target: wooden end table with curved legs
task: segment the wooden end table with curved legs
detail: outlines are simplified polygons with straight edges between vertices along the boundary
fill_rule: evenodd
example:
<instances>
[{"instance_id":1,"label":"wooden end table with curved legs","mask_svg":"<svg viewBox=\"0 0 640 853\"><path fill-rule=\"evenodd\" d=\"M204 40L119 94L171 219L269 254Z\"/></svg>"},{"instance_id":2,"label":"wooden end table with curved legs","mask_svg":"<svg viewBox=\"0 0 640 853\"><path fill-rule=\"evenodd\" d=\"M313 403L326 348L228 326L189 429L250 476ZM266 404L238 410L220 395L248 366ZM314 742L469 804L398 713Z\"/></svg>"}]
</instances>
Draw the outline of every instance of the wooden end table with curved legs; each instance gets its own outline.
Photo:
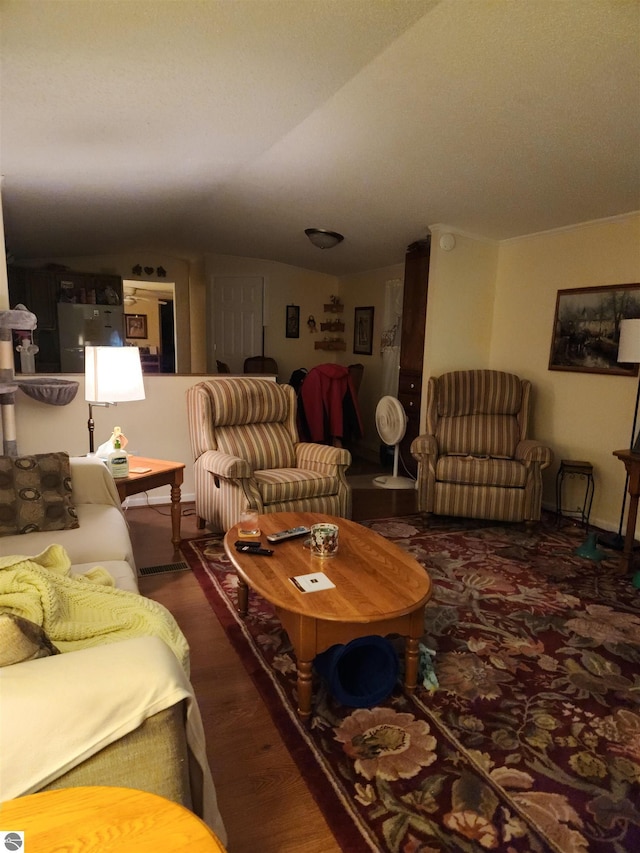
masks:
<instances>
[{"instance_id":1,"label":"wooden end table with curved legs","mask_svg":"<svg viewBox=\"0 0 640 853\"><path fill-rule=\"evenodd\" d=\"M235 550L234 543L239 538L237 525L230 529L224 538L224 548L238 575L238 611L242 616L247 613L249 587L275 606L276 612L292 643L297 660L298 714L307 719L311 713L313 658L336 643L343 644L361 636L397 634L405 637L405 691L414 692L417 683L418 665L418 642L423 634L425 606L431 595L431 581L426 571L415 559L388 540L371 530L349 520L315 513L267 513L260 516L262 546L274 549L274 556L257 556ZM267 542L266 535L299 526L308 526L321 520L339 525L339 553L333 558L316 558L303 545L304 537L272 545ZM335 584L334 588L306 593L297 589L289 578L315 572L323 572Z\"/></svg>"}]
</instances>

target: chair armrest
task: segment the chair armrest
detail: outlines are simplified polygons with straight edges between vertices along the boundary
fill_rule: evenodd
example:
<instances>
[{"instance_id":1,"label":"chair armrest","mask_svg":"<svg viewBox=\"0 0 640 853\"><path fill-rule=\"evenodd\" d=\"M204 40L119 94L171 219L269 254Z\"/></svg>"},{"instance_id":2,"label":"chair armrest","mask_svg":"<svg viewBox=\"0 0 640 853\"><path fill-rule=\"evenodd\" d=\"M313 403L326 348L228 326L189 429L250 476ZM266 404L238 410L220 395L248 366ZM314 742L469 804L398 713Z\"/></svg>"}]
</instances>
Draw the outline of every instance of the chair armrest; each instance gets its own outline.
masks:
<instances>
[{"instance_id":1,"label":"chair armrest","mask_svg":"<svg viewBox=\"0 0 640 853\"><path fill-rule=\"evenodd\" d=\"M515 452L515 458L525 463L538 463L541 471L546 468L553 462L553 453L550 448L535 440L529 439L518 443Z\"/></svg>"},{"instance_id":2,"label":"chair armrest","mask_svg":"<svg viewBox=\"0 0 640 853\"><path fill-rule=\"evenodd\" d=\"M36 790L140 725L144 719L193 695L192 688L174 654L159 637L144 636L17 664L0 669L3 723L0 727L0 741L3 771L0 775L0 799L4 801Z\"/></svg>"},{"instance_id":3,"label":"chair armrest","mask_svg":"<svg viewBox=\"0 0 640 853\"><path fill-rule=\"evenodd\" d=\"M241 479L250 478L254 475L250 464L247 460L224 453L220 451L206 451L199 457L198 462L207 472L224 479Z\"/></svg>"},{"instance_id":4,"label":"chair armrest","mask_svg":"<svg viewBox=\"0 0 640 853\"><path fill-rule=\"evenodd\" d=\"M418 464L417 469L417 508L420 513L431 513L434 507L435 491L435 472L438 455L438 445L435 436L426 433L418 436L411 442L410 452Z\"/></svg>"},{"instance_id":5,"label":"chair armrest","mask_svg":"<svg viewBox=\"0 0 640 853\"><path fill-rule=\"evenodd\" d=\"M337 468L342 467L346 468L351 464L352 458L350 452L344 448L340 448L328 445L301 442L295 445L296 461L296 467L304 469L326 472L329 467Z\"/></svg>"},{"instance_id":6,"label":"chair armrest","mask_svg":"<svg viewBox=\"0 0 640 853\"><path fill-rule=\"evenodd\" d=\"M437 442L434 435L429 434L423 434L416 437L412 442L410 449L412 455L418 462L428 456L438 456L438 451Z\"/></svg>"},{"instance_id":7,"label":"chair armrest","mask_svg":"<svg viewBox=\"0 0 640 853\"><path fill-rule=\"evenodd\" d=\"M102 504L111 505L121 508L121 502L112 476L102 459L95 456L86 457L70 457L70 468L72 484L72 499L75 504Z\"/></svg>"}]
</instances>

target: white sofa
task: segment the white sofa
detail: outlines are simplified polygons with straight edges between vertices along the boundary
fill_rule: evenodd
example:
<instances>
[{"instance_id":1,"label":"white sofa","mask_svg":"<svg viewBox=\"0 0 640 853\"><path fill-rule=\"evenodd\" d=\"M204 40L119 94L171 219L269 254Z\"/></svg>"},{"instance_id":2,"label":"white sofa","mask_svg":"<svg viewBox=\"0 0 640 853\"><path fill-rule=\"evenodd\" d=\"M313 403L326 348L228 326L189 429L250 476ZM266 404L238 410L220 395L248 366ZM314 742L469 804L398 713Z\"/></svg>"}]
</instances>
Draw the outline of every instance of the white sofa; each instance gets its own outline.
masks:
<instances>
[{"instance_id":1,"label":"white sofa","mask_svg":"<svg viewBox=\"0 0 640 853\"><path fill-rule=\"evenodd\" d=\"M32 556L41 552L50 544L60 544L65 548L72 562L71 574L77 575L98 564L106 568L114 579L117 587L133 592L138 592L137 577L131 542L114 481L103 462L96 456L70 458L72 481L72 500L77 512L79 527L75 529L7 536L0 538L0 555L21 554Z\"/></svg>"},{"instance_id":2,"label":"white sofa","mask_svg":"<svg viewBox=\"0 0 640 853\"><path fill-rule=\"evenodd\" d=\"M216 794L208 765L200 713L190 683L174 652L157 636L143 636L0 667L0 801L51 788L81 785L111 785L144 789L176 800L199 814L225 844L227 835L218 809ZM71 560L70 575L79 575L98 565L107 569L118 588L137 594L137 576L128 529L114 482L105 465L96 457L71 458L72 499L79 521L79 528L0 537L0 558L12 555L36 556L52 544L63 545Z\"/></svg>"}]
</instances>

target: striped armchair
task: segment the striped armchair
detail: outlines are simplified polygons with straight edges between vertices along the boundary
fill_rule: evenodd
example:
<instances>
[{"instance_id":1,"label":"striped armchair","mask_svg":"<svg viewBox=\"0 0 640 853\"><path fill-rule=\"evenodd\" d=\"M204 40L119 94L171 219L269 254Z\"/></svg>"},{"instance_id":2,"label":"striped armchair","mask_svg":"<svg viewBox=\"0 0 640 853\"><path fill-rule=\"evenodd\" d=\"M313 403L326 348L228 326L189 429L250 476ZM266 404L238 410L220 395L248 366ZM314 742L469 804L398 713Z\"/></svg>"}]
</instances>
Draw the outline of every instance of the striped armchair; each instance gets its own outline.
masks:
<instances>
[{"instance_id":1,"label":"striped armchair","mask_svg":"<svg viewBox=\"0 0 640 853\"><path fill-rule=\"evenodd\" d=\"M237 522L242 509L249 506L263 513L282 511L320 512L347 518L351 517L351 490L346 479L346 471L352 461L348 450L317 444L299 442L296 424L297 404L294 388L261 378L227 377L198 383L187 391L188 421L194 462L196 511L199 529L209 524L213 530L226 531Z\"/></svg>"},{"instance_id":2,"label":"striped armchair","mask_svg":"<svg viewBox=\"0 0 640 853\"><path fill-rule=\"evenodd\" d=\"M540 519L542 495L542 472L553 460L552 450L540 443L527 438L531 383L512 374L488 370L455 371L428 380L426 432L412 441L411 452L418 463L418 509L433 514L518 522L532 522Z\"/></svg>"}]
</instances>

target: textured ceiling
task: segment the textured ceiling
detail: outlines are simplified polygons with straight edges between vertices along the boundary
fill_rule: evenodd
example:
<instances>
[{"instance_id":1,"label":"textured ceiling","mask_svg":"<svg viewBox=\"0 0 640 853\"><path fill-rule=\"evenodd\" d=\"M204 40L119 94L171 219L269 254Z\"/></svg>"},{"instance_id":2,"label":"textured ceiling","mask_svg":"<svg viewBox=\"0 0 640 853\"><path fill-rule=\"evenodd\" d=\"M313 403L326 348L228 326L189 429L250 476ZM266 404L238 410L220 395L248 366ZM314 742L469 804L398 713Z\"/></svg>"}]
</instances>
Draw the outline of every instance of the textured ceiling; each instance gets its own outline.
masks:
<instances>
[{"instance_id":1,"label":"textured ceiling","mask_svg":"<svg viewBox=\"0 0 640 853\"><path fill-rule=\"evenodd\" d=\"M504 239L640 209L640 5L634 0L525 0L183 0L163 2L140 0L6 0L2 3L0 164L7 250L17 259L153 250L190 258L206 252L267 258L338 275L401 262L407 244L424 236L438 222L484 238ZM321 252L307 241L304 227L338 229L346 238L337 248Z\"/></svg>"}]
</instances>

